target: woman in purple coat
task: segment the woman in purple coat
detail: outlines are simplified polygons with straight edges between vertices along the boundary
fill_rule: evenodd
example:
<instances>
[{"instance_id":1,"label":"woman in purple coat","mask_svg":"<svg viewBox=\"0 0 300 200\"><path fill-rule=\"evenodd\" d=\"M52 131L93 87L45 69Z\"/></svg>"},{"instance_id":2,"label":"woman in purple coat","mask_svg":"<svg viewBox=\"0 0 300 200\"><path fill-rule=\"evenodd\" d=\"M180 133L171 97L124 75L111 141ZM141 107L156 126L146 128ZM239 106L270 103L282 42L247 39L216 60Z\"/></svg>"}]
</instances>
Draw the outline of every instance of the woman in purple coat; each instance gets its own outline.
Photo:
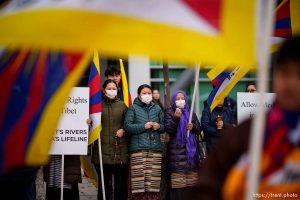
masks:
<instances>
[{"instance_id":1,"label":"woman in purple coat","mask_svg":"<svg viewBox=\"0 0 300 200\"><path fill-rule=\"evenodd\" d=\"M200 132L200 124L198 119L195 113L193 113L192 118L192 123L188 123L190 112L188 104L188 99L186 93L180 90L174 93L172 99L172 105L170 108L166 109L164 118L165 126L165 130L170 136L170 140L168 148L168 165L171 175L171 191L170 196L172 200L183 199L185 195L189 188L197 184L198 176L197 170L198 164L198 151L196 142L195 135ZM190 130L190 134L189 137L187 136L188 130Z\"/></svg>"}]
</instances>

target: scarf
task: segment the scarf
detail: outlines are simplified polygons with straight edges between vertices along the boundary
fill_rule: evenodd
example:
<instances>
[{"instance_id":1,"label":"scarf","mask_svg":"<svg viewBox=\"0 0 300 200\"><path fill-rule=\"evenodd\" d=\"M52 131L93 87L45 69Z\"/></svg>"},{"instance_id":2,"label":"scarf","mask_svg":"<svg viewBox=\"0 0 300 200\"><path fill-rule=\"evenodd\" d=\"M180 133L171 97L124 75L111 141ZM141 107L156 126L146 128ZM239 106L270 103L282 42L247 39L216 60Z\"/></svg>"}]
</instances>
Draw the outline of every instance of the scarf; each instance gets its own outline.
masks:
<instances>
[{"instance_id":1,"label":"scarf","mask_svg":"<svg viewBox=\"0 0 300 200\"><path fill-rule=\"evenodd\" d=\"M188 163L194 166L197 162L197 145L194 133L193 134L191 130L188 138L187 135L187 130L188 132L187 126L189 118L190 111L189 110L188 102L188 98L185 92L181 90L177 90L173 95L172 100L172 107L174 111L177 107L176 106L176 98L178 94L179 93L183 94L186 102L185 107L180 111L182 112L177 130L176 139L176 143L181 146L185 144L186 150L186 154Z\"/></svg>"}]
</instances>

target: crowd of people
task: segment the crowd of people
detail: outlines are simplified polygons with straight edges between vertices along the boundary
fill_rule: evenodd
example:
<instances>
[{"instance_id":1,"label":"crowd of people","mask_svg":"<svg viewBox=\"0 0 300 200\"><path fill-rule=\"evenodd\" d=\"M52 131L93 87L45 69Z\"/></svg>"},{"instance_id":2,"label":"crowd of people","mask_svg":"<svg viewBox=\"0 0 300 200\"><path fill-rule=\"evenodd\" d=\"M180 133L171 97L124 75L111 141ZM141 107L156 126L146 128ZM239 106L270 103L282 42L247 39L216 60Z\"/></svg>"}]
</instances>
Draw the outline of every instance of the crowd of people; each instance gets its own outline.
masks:
<instances>
[{"instance_id":1,"label":"crowd of people","mask_svg":"<svg viewBox=\"0 0 300 200\"><path fill-rule=\"evenodd\" d=\"M107 199L125 200L129 198L134 199L184 199L189 189L198 183L198 172L200 161L204 158L199 156L203 149L199 148L197 137L203 130L207 142L216 140L226 128L232 126L235 110L225 105L226 99L211 113L204 110L202 116L202 127L196 114L192 113L192 122L188 123L190 113L187 94L182 90L175 91L171 100L171 107L165 109L160 100L160 95L159 91L146 84L140 85L137 91L137 98L133 100L133 105L128 108L123 101L122 87L120 89L120 69L110 66L105 72L105 81L102 86L101 143L105 195ZM74 200L79 199L79 192L78 185L82 180L80 166L80 157L76 155L65 155L64 168L64 199ZM44 178L46 185L46 200L60 199L61 175L61 167L62 157L58 155L52 155L47 166L43 166ZM98 140L91 145L91 158L98 175L99 185L101 179ZM102 187L98 186L98 199L102 199ZM217 113L223 116L223 121L216 122ZM91 125L92 121L88 119L87 123ZM212 144L209 143L209 150Z\"/></svg>"},{"instance_id":2,"label":"crowd of people","mask_svg":"<svg viewBox=\"0 0 300 200\"><path fill-rule=\"evenodd\" d=\"M202 199L231 199L239 199L241 194L244 190L243 176L234 183L228 177L234 176L234 169L241 166L243 159L247 154L249 133L251 122L247 121L239 126L236 122L236 102L229 98L223 99L211 112L206 103L200 121L195 113L191 113L192 119L189 123L190 110L186 93L182 89L173 93L170 108L165 108L160 101L159 91L146 84L140 85L137 91L137 96L134 100L133 105L128 108L123 101L122 90L120 86L120 70L112 67L107 69L105 73L106 79L103 84L102 95L102 124L101 141L105 194L107 200L146 199L167 199L176 200L197 198ZM288 41L280 50L274 74L274 90L277 95L274 107L267 116L266 129L266 134L264 138L263 159L267 160L262 171L262 191L267 191L272 187L269 183L283 183L288 180L292 183L298 183L290 190L296 193L300 188L299 184L300 166L299 152L300 140L300 90L300 38L295 38ZM79 156L65 156L64 199L79 199L78 185L81 181L80 163ZM60 173L61 157L52 155L48 166L44 167L44 176L47 183L46 200L59 199L60 193ZM101 180L98 140L92 145L91 154L93 163L97 171L99 180ZM278 169L290 170L290 174L271 179ZM256 88L253 82L246 87L246 92L255 92ZM298 168L289 167L284 158L292 159ZM102 187L98 186L98 199L102 199ZM206 142L206 149L199 143ZM204 150L206 156L201 156ZM247 171L247 165L243 170ZM94 122L88 120L89 124ZM198 137L204 139L199 141ZM280 149L275 148L277 144ZM272 160L275 157L279 159Z\"/></svg>"},{"instance_id":3,"label":"crowd of people","mask_svg":"<svg viewBox=\"0 0 300 200\"><path fill-rule=\"evenodd\" d=\"M179 90L174 93L171 100L171 107L165 109L160 100L160 95L159 91L146 84L140 85L137 91L137 98L133 100L133 105L127 108L122 99L122 90L120 87L120 72L118 68L113 67L109 67L105 72L106 79L103 85L102 94L103 103L102 108L102 125L101 140L105 195L107 199L180 199L185 199L191 188L197 185L199 165L204 157L199 156L203 149L199 147L199 141L197 136L203 131L207 145L208 154L224 130L235 125L236 108L236 104L234 100L230 99L230 104L226 98L210 113L208 106L204 109L200 126L200 121L195 113L193 113L191 123L189 123L190 110L188 103L188 98L184 90ZM99 180L101 180L98 140L92 146L92 161L97 171ZM102 187L98 187L98 199L102 199ZM217 115L222 116L222 120L216 122Z\"/></svg>"}]
</instances>

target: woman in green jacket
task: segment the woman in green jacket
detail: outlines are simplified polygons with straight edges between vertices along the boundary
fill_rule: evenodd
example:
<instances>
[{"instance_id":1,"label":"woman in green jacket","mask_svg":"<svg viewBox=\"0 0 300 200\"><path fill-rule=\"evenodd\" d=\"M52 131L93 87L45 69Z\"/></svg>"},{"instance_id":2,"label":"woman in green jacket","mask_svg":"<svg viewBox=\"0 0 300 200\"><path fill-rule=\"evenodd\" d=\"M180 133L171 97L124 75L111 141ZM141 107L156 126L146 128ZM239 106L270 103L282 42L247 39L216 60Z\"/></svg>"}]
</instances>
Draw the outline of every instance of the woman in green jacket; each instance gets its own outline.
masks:
<instances>
[{"instance_id":1,"label":"woman in green jacket","mask_svg":"<svg viewBox=\"0 0 300 200\"><path fill-rule=\"evenodd\" d=\"M127 194L128 154L128 140L123 127L124 118L125 112L127 108L124 102L118 99L117 94L117 85L115 81L109 79L104 82L103 86L102 95L102 107L101 122L102 128L101 135L101 145L103 165L104 183L105 187L106 199L111 199L112 195L115 200L127 200ZM101 179L99 167L99 153L98 140L93 145L92 156L92 160L97 170L98 174L99 183ZM100 185L98 188L98 199L102 199L102 189Z\"/></svg>"},{"instance_id":2,"label":"woman in green jacket","mask_svg":"<svg viewBox=\"0 0 300 200\"><path fill-rule=\"evenodd\" d=\"M131 187L132 199L159 199L161 172L162 146L160 138L160 135L164 130L163 118L164 120L163 112L159 106L152 101L152 90L149 85L143 84L138 89L138 97L135 99L133 104L126 113L124 125L125 130L131 137L130 148L131 170L130 179L131 177Z\"/></svg>"}]
</instances>

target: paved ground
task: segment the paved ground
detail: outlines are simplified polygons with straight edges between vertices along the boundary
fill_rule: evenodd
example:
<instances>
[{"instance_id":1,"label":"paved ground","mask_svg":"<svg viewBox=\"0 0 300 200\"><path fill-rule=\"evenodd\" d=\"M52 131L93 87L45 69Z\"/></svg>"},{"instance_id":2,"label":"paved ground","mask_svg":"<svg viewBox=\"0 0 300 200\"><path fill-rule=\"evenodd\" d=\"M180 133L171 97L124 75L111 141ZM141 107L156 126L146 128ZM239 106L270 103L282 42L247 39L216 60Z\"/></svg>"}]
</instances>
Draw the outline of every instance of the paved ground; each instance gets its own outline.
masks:
<instances>
[{"instance_id":1,"label":"paved ground","mask_svg":"<svg viewBox=\"0 0 300 200\"><path fill-rule=\"evenodd\" d=\"M97 200L97 191L96 189L89 181L84 175L83 177L83 181L79 186L80 200ZM38 176L36 181L37 191L37 200L45 200L45 184L43 180L43 173L41 169L40 169L38 173Z\"/></svg>"},{"instance_id":2,"label":"paved ground","mask_svg":"<svg viewBox=\"0 0 300 200\"><path fill-rule=\"evenodd\" d=\"M83 175L83 180L82 184L79 184L80 198L80 200L97 200L97 190L94 185L90 182L89 183L89 179L84 176Z\"/></svg>"}]
</instances>

